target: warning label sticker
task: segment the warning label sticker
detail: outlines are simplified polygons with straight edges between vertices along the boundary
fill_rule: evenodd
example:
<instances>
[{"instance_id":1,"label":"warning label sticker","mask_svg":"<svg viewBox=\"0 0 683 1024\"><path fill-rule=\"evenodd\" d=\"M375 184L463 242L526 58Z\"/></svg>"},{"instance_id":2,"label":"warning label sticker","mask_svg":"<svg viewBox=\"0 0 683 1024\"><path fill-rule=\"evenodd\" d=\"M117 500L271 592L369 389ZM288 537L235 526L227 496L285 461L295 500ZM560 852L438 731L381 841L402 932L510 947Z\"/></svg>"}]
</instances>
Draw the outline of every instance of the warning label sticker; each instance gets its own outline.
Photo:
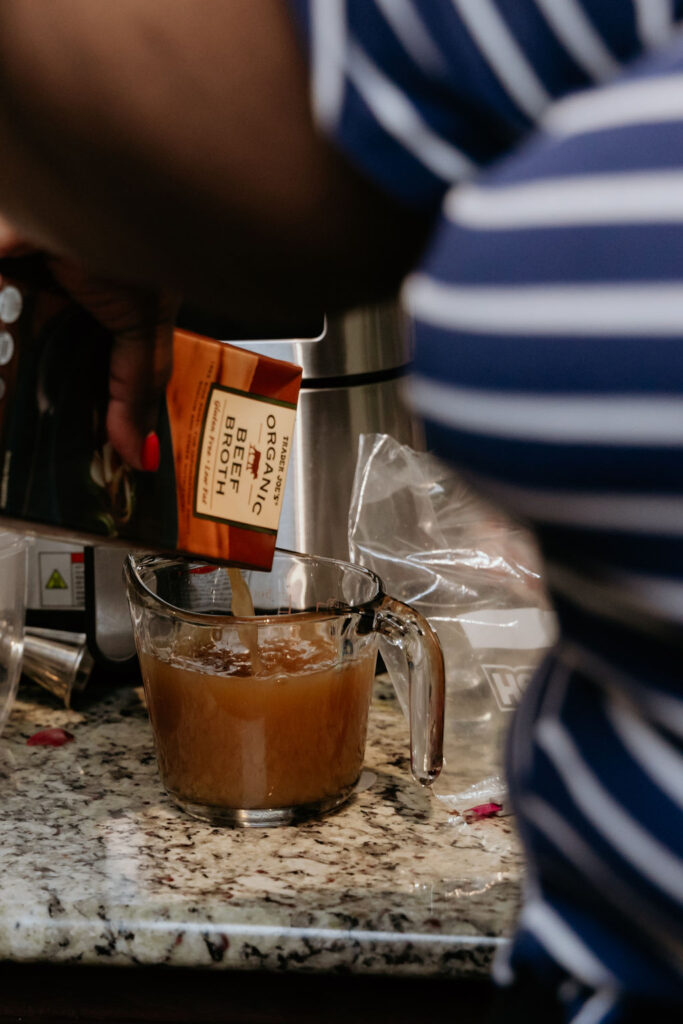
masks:
<instances>
[{"instance_id":1,"label":"warning label sticker","mask_svg":"<svg viewBox=\"0 0 683 1024\"><path fill-rule=\"evenodd\" d=\"M53 589L67 589L68 585L64 580L64 579L56 568L52 573L46 585L46 589L50 590Z\"/></svg>"},{"instance_id":2,"label":"warning label sticker","mask_svg":"<svg viewBox=\"0 0 683 1024\"><path fill-rule=\"evenodd\" d=\"M84 568L82 553L63 551L40 551L39 556L39 572L40 606L44 608L68 608L79 609L84 607Z\"/></svg>"}]
</instances>

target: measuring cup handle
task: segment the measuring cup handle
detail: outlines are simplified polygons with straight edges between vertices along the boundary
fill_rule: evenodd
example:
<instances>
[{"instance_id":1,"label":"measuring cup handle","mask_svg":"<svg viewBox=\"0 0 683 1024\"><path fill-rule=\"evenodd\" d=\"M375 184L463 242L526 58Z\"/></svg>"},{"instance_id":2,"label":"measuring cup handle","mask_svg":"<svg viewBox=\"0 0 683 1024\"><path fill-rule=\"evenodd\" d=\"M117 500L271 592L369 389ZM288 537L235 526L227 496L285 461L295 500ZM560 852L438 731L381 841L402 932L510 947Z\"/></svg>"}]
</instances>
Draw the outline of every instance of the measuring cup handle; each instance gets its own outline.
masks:
<instances>
[{"instance_id":1,"label":"measuring cup handle","mask_svg":"<svg viewBox=\"0 0 683 1024\"><path fill-rule=\"evenodd\" d=\"M424 786L430 785L438 776L442 768L445 691L445 679L443 655L436 635L425 618L408 605L386 596L376 612L374 627L382 637L401 652L407 672L408 681L411 760L411 768L414 779Z\"/></svg>"}]
</instances>

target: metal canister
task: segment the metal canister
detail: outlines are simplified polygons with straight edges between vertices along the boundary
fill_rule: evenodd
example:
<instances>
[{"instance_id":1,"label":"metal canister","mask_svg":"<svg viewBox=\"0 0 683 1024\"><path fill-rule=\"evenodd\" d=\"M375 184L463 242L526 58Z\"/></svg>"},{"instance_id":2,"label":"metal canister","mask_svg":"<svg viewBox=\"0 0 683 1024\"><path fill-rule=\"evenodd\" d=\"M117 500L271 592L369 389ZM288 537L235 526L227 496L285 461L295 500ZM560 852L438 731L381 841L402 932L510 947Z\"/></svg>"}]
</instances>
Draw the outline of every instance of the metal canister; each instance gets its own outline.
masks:
<instances>
[{"instance_id":1,"label":"metal canister","mask_svg":"<svg viewBox=\"0 0 683 1024\"><path fill-rule=\"evenodd\" d=\"M396 302L360 308L338 317L327 317L319 337L236 342L242 347L297 363L303 371L295 436L278 535L278 546L298 551L348 559L348 513L355 470L359 436L364 433L385 433L420 451L424 446L421 428L406 403L405 389L412 362L412 338L410 325Z\"/></svg>"}]
</instances>

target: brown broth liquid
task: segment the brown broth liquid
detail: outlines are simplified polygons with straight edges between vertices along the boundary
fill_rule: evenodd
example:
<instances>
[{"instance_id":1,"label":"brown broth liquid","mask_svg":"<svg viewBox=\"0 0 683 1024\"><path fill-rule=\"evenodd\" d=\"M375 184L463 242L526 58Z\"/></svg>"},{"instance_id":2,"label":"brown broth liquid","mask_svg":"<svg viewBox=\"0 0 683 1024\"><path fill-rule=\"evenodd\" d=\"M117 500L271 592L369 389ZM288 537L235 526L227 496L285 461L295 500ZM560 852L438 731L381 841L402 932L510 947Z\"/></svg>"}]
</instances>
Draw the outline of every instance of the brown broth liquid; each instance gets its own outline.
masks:
<instances>
[{"instance_id":1,"label":"brown broth liquid","mask_svg":"<svg viewBox=\"0 0 683 1024\"><path fill-rule=\"evenodd\" d=\"M254 617L255 613L252 596L248 585L238 568L228 567L226 571L229 578L231 589L231 613L237 617ZM254 624L246 624L237 628L241 639L249 651L254 675L259 672L260 666L258 648L258 627Z\"/></svg>"},{"instance_id":2,"label":"brown broth liquid","mask_svg":"<svg viewBox=\"0 0 683 1024\"><path fill-rule=\"evenodd\" d=\"M339 663L337 641L294 629L288 638L266 640L258 647L258 669L255 674L250 654L210 648L189 652L169 663L144 652L140 660L161 774L167 788L183 800L199 804L246 809L270 809L302 806L342 793L355 783L362 766L376 656L374 649L365 650L352 660Z\"/></svg>"}]
</instances>

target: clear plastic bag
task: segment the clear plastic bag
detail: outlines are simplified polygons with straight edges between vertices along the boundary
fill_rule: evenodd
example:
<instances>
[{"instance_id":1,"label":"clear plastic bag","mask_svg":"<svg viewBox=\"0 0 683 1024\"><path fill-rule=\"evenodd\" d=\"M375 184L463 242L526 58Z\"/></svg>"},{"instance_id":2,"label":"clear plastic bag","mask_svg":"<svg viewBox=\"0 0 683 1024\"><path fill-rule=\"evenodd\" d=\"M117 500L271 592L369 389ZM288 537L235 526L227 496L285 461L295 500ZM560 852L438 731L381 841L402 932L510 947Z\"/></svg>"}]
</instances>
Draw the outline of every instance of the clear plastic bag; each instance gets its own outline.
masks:
<instances>
[{"instance_id":1,"label":"clear plastic bag","mask_svg":"<svg viewBox=\"0 0 683 1024\"><path fill-rule=\"evenodd\" d=\"M505 791L502 768L504 738L522 690L555 635L555 621L542 585L537 552L528 533L477 497L456 473L428 453L417 452L386 435L361 435L349 517L350 559L377 572L391 595L417 608L436 630L443 648L447 683L444 768L432 791L455 814L488 804L504 805ZM392 649L381 646L381 652L404 712L408 706L400 675L394 668Z\"/></svg>"}]
</instances>

